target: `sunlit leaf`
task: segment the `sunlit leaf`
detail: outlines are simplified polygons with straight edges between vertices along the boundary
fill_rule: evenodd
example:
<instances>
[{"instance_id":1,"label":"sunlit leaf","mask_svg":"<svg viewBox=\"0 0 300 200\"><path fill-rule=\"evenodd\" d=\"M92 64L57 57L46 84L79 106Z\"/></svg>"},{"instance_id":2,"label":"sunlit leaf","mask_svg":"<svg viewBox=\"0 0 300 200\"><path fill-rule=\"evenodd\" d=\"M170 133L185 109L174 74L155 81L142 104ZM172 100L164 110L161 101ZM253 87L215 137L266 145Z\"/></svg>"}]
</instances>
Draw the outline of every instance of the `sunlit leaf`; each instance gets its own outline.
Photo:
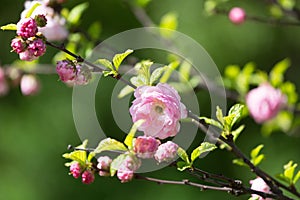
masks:
<instances>
[{"instance_id":1,"label":"sunlit leaf","mask_svg":"<svg viewBox=\"0 0 300 200\"><path fill-rule=\"evenodd\" d=\"M133 53L133 50L129 49L127 50L123 53L117 54L113 57L113 63L117 71L118 71L119 67L124 59L130 54Z\"/></svg>"},{"instance_id":2,"label":"sunlit leaf","mask_svg":"<svg viewBox=\"0 0 300 200\"><path fill-rule=\"evenodd\" d=\"M133 140L136 132L139 126L140 126L146 121L142 119L137 121L133 124L133 125L126 138L125 139L124 143L126 144L129 149L132 149L133 144Z\"/></svg>"},{"instance_id":3,"label":"sunlit leaf","mask_svg":"<svg viewBox=\"0 0 300 200\"><path fill-rule=\"evenodd\" d=\"M262 145L259 145L255 148L252 150L250 154L251 158L256 158L257 157L264 146L265 145L260 144Z\"/></svg>"},{"instance_id":4,"label":"sunlit leaf","mask_svg":"<svg viewBox=\"0 0 300 200\"><path fill-rule=\"evenodd\" d=\"M126 146L122 143L114 139L110 138L107 138L103 140L99 143L94 152L96 153L100 153L104 151L127 151L127 150Z\"/></svg>"},{"instance_id":5,"label":"sunlit leaf","mask_svg":"<svg viewBox=\"0 0 300 200\"><path fill-rule=\"evenodd\" d=\"M190 73L192 66L189 62L185 61L183 61L180 66L179 69L179 74L180 74L179 78L180 82L184 83L188 82L190 77Z\"/></svg>"},{"instance_id":6,"label":"sunlit leaf","mask_svg":"<svg viewBox=\"0 0 300 200\"><path fill-rule=\"evenodd\" d=\"M277 63L273 68L270 73L270 81L273 86L278 86L283 83L284 78L283 76L286 70L290 67L291 63L290 59L287 58Z\"/></svg>"},{"instance_id":7,"label":"sunlit leaf","mask_svg":"<svg viewBox=\"0 0 300 200\"><path fill-rule=\"evenodd\" d=\"M106 59L99 59L95 62L98 63L111 70L115 70L113 67L112 63L108 60Z\"/></svg>"},{"instance_id":8,"label":"sunlit leaf","mask_svg":"<svg viewBox=\"0 0 300 200\"><path fill-rule=\"evenodd\" d=\"M300 178L300 171L298 171L293 180L293 184L295 185Z\"/></svg>"},{"instance_id":9,"label":"sunlit leaf","mask_svg":"<svg viewBox=\"0 0 300 200\"><path fill-rule=\"evenodd\" d=\"M264 154L261 154L256 157L252 159L252 162L254 166L256 166L260 164L263 160L265 158Z\"/></svg>"},{"instance_id":10,"label":"sunlit leaf","mask_svg":"<svg viewBox=\"0 0 300 200\"><path fill-rule=\"evenodd\" d=\"M17 30L17 26L18 25L14 24L10 23L12 24L6 24L8 25L1 26L1 30L5 30L3 31L8 30L13 30L13 31Z\"/></svg>"},{"instance_id":11,"label":"sunlit leaf","mask_svg":"<svg viewBox=\"0 0 300 200\"><path fill-rule=\"evenodd\" d=\"M82 16L83 12L88 8L89 4L88 2L83 2L85 3L82 3L76 6L69 12L67 20L68 22L74 25L78 25Z\"/></svg>"},{"instance_id":12,"label":"sunlit leaf","mask_svg":"<svg viewBox=\"0 0 300 200\"><path fill-rule=\"evenodd\" d=\"M242 159L235 159L231 162L234 164L245 167L248 167L248 165L244 163Z\"/></svg>"},{"instance_id":13,"label":"sunlit leaf","mask_svg":"<svg viewBox=\"0 0 300 200\"><path fill-rule=\"evenodd\" d=\"M206 123L217 127L221 129L223 129L223 127L220 122L216 121L216 120L205 117L199 117L200 120L204 120L205 122Z\"/></svg>"},{"instance_id":14,"label":"sunlit leaf","mask_svg":"<svg viewBox=\"0 0 300 200\"><path fill-rule=\"evenodd\" d=\"M150 79L150 85L154 85L152 84L157 81L159 79L166 69L165 67L160 67L156 69L152 72Z\"/></svg>"},{"instance_id":15,"label":"sunlit leaf","mask_svg":"<svg viewBox=\"0 0 300 200\"><path fill-rule=\"evenodd\" d=\"M177 151L178 156L186 163L189 164L190 162L187 154L185 150L180 147L179 147Z\"/></svg>"},{"instance_id":16,"label":"sunlit leaf","mask_svg":"<svg viewBox=\"0 0 300 200\"><path fill-rule=\"evenodd\" d=\"M33 4L27 12L25 16L25 18L27 18L31 17L32 14L37 7L41 5L41 4L37 2Z\"/></svg>"},{"instance_id":17,"label":"sunlit leaf","mask_svg":"<svg viewBox=\"0 0 300 200\"><path fill-rule=\"evenodd\" d=\"M178 61L174 61L170 63L166 68L166 70L163 75L160 79L161 84L162 83L166 83L169 79L173 71L179 66L180 62Z\"/></svg>"},{"instance_id":18,"label":"sunlit leaf","mask_svg":"<svg viewBox=\"0 0 300 200\"><path fill-rule=\"evenodd\" d=\"M177 168L179 171L183 171L189 168L191 168L191 165L190 164L183 161L178 161L177 164Z\"/></svg>"},{"instance_id":19,"label":"sunlit leaf","mask_svg":"<svg viewBox=\"0 0 300 200\"><path fill-rule=\"evenodd\" d=\"M133 91L134 93L134 90L131 86L127 85L123 88L122 89L118 95L118 98L122 98L132 93Z\"/></svg>"},{"instance_id":20,"label":"sunlit leaf","mask_svg":"<svg viewBox=\"0 0 300 200\"><path fill-rule=\"evenodd\" d=\"M216 112L216 116L219 121L223 126L224 124L223 113L220 107L218 106L217 105Z\"/></svg>"},{"instance_id":21,"label":"sunlit leaf","mask_svg":"<svg viewBox=\"0 0 300 200\"><path fill-rule=\"evenodd\" d=\"M201 143L201 145L195 149L193 151L191 155L191 160L192 162L199 157L204 153L212 151L216 149L217 148L215 144L212 144L208 142L205 142Z\"/></svg>"},{"instance_id":22,"label":"sunlit leaf","mask_svg":"<svg viewBox=\"0 0 300 200\"><path fill-rule=\"evenodd\" d=\"M160 29L161 27L160 31L161 35L165 37L169 37L173 35L171 34L174 33L170 30L176 30L178 25L178 19L177 14L173 12L168 12L170 13L165 14L161 19L159 27Z\"/></svg>"}]
</instances>

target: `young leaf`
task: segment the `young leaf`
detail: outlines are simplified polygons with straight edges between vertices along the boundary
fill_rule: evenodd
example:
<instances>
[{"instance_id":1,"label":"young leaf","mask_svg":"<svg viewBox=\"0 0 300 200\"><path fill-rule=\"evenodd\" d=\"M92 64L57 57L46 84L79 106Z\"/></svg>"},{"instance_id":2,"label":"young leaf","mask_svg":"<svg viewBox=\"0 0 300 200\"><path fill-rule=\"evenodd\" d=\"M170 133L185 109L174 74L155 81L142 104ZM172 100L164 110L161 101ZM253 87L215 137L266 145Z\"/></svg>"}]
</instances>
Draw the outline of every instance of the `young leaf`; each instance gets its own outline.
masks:
<instances>
[{"instance_id":1,"label":"young leaf","mask_svg":"<svg viewBox=\"0 0 300 200\"><path fill-rule=\"evenodd\" d=\"M242 116L244 105L240 104L236 104L230 108L228 116L229 114L229 116L232 115L233 117L231 124L231 127L235 124L238 119Z\"/></svg>"},{"instance_id":2,"label":"young leaf","mask_svg":"<svg viewBox=\"0 0 300 200\"><path fill-rule=\"evenodd\" d=\"M107 138L103 140L99 143L94 152L97 154L102 152L105 151L127 151L127 149L124 144L114 139L108 138Z\"/></svg>"},{"instance_id":3,"label":"young leaf","mask_svg":"<svg viewBox=\"0 0 300 200\"><path fill-rule=\"evenodd\" d=\"M84 2L86 3L82 3L76 6L69 12L67 20L70 24L77 25L78 25L82 15L84 11L88 8L89 4L88 2Z\"/></svg>"},{"instance_id":4,"label":"young leaf","mask_svg":"<svg viewBox=\"0 0 300 200\"><path fill-rule=\"evenodd\" d=\"M101 25L99 21L95 21L95 22L91 24L88 30L88 33L90 37L94 40L98 40L100 36L101 30Z\"/></svg>"},{"instance_id":5,"label":"young leaf","mask_svg":"<svg viewBox=\"0 0 300 200\"><path fill-rule=\"evenodd\" d=\"M6 30L10 30L14 31L17 30L17 25L15 24L10 23L12 24L6 24L8 25L1 26L1 30L6 31Z\"/></svg>"},{"instance_id":6,"label":"young leaf","mask_svg":"<svg viewBox=\"0 0 300 200\"><path fill-rule=\"evenodd\" d=\"M177 151L178 156L182 159L185 163L190 164L190 162L187 154L185 150L180 147L179 147Z\"/></svg>"},{"instance_id":7,"label":"young leaf","mask_svg":"<svg viewBox=\"0 0 300 200\"><path fill-rule=\"evenodd\" d=\"M240 126L236 129L233 131L231 131L231 133L233 136L233 141L236 141L237 138L244 129L245 127L245 125L242 125Z\"/></svg>"},{"instance_id":8,"label":"young leaf","mask_svg":"<svg viewBox=\"0 0 300 200\"><path fill-rule=\"evenodd\" d=\"M298 172L295 176L293 180L293 184L295 185L300 178L300 171L298 171Z\"/></svg>"},{"instance_id":9,"label":"young leaf","mask_svg":"<svg viewBox=\"0 0 300 200\"><path fill-rule=\"evenodd\" d=\"M32 14L37 7L41 5L41 4L37 2L33 4L27 12L25 16L25 18L27 18L31 17Z\"/></svg>"},{"instance_id":10,"label":"young leaf","mask_svg":"<svg viewBox=\"0 0 300 200\"><path fill-rule=\"evenodd\" d=\"M204 120L205 122L206 123L217 127L221 129L223 129L223 127L220 122L216 121L216 120L205 117L199 117L200 120Z\"/></svg>"},{"instance_id":11,"label":"young leaf","mask_svg":"<svg viewBox=\"0 0 300 200\"><path fill-rule=\"evenodd\" d=\"M179 171L183 171L189 168L191 168L191 165L183 161L178 161L177 164L177 168Z\"/></svg>"},{"instance_id":12,"label":"young leaf","mask_svg":"<svg viewBox=\"0 0 300 200\"><path fill-rule=\"evenodd\" d=\"M140 126L146 121L142 119L137 121L133 124L133 125L130 131L125 139L124 143L126 144L129 149L132 149L133 145L133 139L138 128Z\"/></svg>"},{"instance_id":13,"label":"young leaf","mask_svg":"<svg viewBox=\"0 0 300 200\"><path fill-rule=\"evenodd\" d=\"M259 154L261 150L264 146L265 145L260 144L262 145L259 145L255 148L252 150L250 154L251 158L256 158Z\"/></svg>"},{"instance_id":14,"label":"young leaf","mask_svg":"<svg viewBox=\"0 0 300 200\"><path fill-rule=\"evenodd\" d=\"M117 72L119 68L119 67L124 59L130 54L133 53L133 50L129 49L127 50L123 53L119 54L116 54L113 58L113 63L116 69Z\"/></svg>"},{"instance_id":15,"label":"young leaf","mask_svg":"<svg viewBox=\"0 0 300 200\"><path fill-rule=\"evenodd\" d=\"M270 81L273 86L278 86L283 82L284 78L283 76L286 70L290 67L291 63L290 59L287 58L277 63L273 68L270 73Z\"/></svg>"},{"instance_id":16,"label":"young leaf","mask_svg":"<svg viewBox=\"0 0 300 200\"><path fill-rule=\"evenodd\" d=\"M118 95L118 99L119 97L120 99L128 95L133 92L134 92L134 90L131 86L127 85L123 88L122 89Z\"/></svg>"},{"instance_id":17,"label":"young leaf","mask_svg":"<svg viewBox=\"0 0 300 200\"><path fill-rule=\"evenodd\" d=\"M289 180L289 184L292 184L294 175L294 172L297 166L296 162L294 165L293 162L294 161L289 161L289 163L284 166L284 170L285 168L283 175Z\"/></svg>"},{"instance_id":18,"label":"young leaf","mask_svg":"<svg viewBox=\"0 0 300 200\"><path fill-rule=\"evenodd\" d=\"M163 75L160 79L161 84L162 83L166 83L170 77L173 71L179 66L180 62L178 61L175 61L171 62L167 67L166 65L166 69Z\"/></svg>"},{"instance_id":19,"label":"young leaf","mask_svg":"<svg viewBox=\"0 0 300 200\"><path fill-rule=\"evenodd\" d=\"M223 126L224 124L223 113L219 106L217 106L216 116L219 121Z\"/></svg>"},{"instance_id":20,"label":"young leaf","mask_svg":"<svg viewBox=\"0 0 300 200\"><path fill-rule=\"evenodd\" d=\"M190 77L190 73L192 66L189 62L185 61L183 61L180 66L179 71L180 76L179 77L180 82L184 83L188 82L188 81Z\"/></svg>"},{"instance_id":21,"label":"young leaf","mask_svg":"<svg viewBox=\"0 0 300 200\"><path fill-rule=\"evenodd\" d=\"M83 150L76 150L70 153L67 153L63 154L63 157L67 159L72 159L70 160L76 161L83 165L85 164L87 156L87 152L84 150L86 147L87 146L88 140L84 140L82 144L76 147L78 149L83 149Z\"/></svg>"},{"instance_id":22,"label":"young leaf","mask_svg":"<svg viewBox=\"0 0 300 200\"><path fill-rule=\"evenodd\" d=\"M138 6L145 7L152 1L150 0L135 0L135 2Z\"/></svg>"},{"instance_id":23,"label":"young leaf","mask_svg":"<svg viewBox=\"0 0 300 200\"><path fill-rule=\"evenodd\" d=\"M152 72L150 79L150 85L153 85L154 82L158 80L161 76L164 71L165 73L166 68L164 67L160 67L156 69Z\"/></svg>"},{"instance_id":24,"label":"young leaf","mask_svg":"<svg viewBox=\"0 0 300 200\"><path fill-rule=\"evenodd\" d=\"M170 30L176 30L178 25L177 13L176 15L174 12L170 12L166 14L161 18L161 21L159 27L161 28L160 31L162 36L167 37L168 37L172 36L172 32ZM170 29L169 30L165 30L168 29Z\"/></svg>"},{"instance_id":25,"label":"young leaf","mask_svg":"<svg viewBox=\"0 0 300 200\"><path fill-rule=\"evenodd\" d=\"M245 167L248 167L248 165L244 163L242 159L235 159L231 162L234 164Z\"/></svg>"},{"instance_id":26,"label":"young leaf","mask_svg":"<svg viewBox=\"0 0 300 200\"><path fill-rule=\"evenodd\" d=\"M112 161L110 168L110 172L111 176L114 176L116 172L120 167L121 166L128 155L126 154L120 154L119 156Z\"/></svg>"},{"instance_id":27,"label":"young leaf","mask_svg":"<svg viewBox=\"0 0 300 200\"><path fill-rule=\"evenodd\" d=\"M208 142L204 142L202 143L201 144L201 145L195 149L193 151L191 155L191 160L192 162L197 158L203 154L203 153L212 151L216 149L217 148L215 144L212 144Z\"/></svg>"},{"instance_id":28,"label":"young leaf","mask_svg":"<svg viewBox=\"0 0 300 200\"><path fill-rule=\"evenodd\" d=\"M115 77L116 76L119 74L115 71L103 71L103 73L104 77L111 76Z\"/></svg>"},{"instance_id":29,"label":"young leaf","mask_svg":"<svg viewBox=\"0 0 300 200\"><path fill-rule=\"evenodd\" d=\"M251 160L251 161L255 167L256 166L259 165L264 158L265 158L264 154L261 154L259 155Z\"/></svg>"},{"instance_id":30,"label":"young leaf","mask_svg":"<svg viewBox=\"0 0 300 200\"><path fill-rule=\"evenodd\" d=\"M109 69L113 71L115 70L112 64L109 60L105 59L99 59L95 62L98 63Z\"/></svg>"}]
</instances>

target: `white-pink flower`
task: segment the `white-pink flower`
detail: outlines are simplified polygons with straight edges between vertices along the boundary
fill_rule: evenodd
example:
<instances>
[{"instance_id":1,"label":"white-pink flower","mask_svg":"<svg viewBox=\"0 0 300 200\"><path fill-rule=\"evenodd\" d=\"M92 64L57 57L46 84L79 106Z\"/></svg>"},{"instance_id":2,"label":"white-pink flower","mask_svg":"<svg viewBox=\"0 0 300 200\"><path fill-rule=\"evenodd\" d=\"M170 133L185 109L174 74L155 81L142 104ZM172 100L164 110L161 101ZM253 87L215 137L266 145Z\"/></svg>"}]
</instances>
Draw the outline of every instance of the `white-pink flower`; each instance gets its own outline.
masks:
<instances>
[{"instance_id":1,"label":"white-pink flower","mask_svg":"<svg viewBox=\"0 0 300 200\"><path fill-rule=\"evenodd\" d=\"M4 96L8 93L9 89L9 87L5 77L5 73L4 69L0 67L0 97L3 96Z\"/></svg>"},{"instance_id":2,"label":"white-pink flower","mask_svg":"<svg viewBox=\"0 0 300 200\"><path fill-rule=\"evenodd\" d=\"M244 9L243 9L239 7L235 7L231 9L228 15L229 18L232 23L237 24L241 24L245 21L246 17L246 13L245 13Z\"/></svg>"},{"instance_id":3,"label":"white-pink flower","mask_svg":"<svg viewBox=\"0 0 300 200\"><path fill-rule=\"evenodd\" d=\"M278 89L273 88L270 84L266 83L263 84L261 84L258 88L253 89L247 94L246 99L246 103L248 108L251 115L257 123L262 123L275 117L280 110L286 103L286 96Z\"/></svg>"},{"instance_id":4,"label":"white-pink flower","mask_svg":"<svg viewBox=\"0 0 300 200\"><path fill-rule=\"evenodd\" d=\"M164 83L160 83L155 86L141 86L136 89L134 93L135 99L130 109L130 113L132 117L133 123L141 119L146 121L140 126L139 126L138 130L143 131L146 136L150 136L159 138L163 139L174 136L178 133L180 129L180 125L179 120L187 117L187 111L185 106L181 103L181 99L177 91L172 87Z\"/></svg>"},{"instance_id":5,"label":"white-pink flower","mask_svg":"<svg viewBox=\"0 0 300 200\"><path fill-rule=\"evenodd\" d=\"M250 180L251 188L253 190L254 190L266 193L271 193L270 191L270 187L266 184L262 178L258 177L256 179L252 180ZM265 199L258 195L254 194L252 194L252 197L257 198L259 199L257 200L272 200L272 198L267 198Z\"/></svg>"},{"instance_id":6,"label":"white-pink flower","mask_svg":"<svg viewBox=\"0 0 300 200\"><path fill-rule=\"evenodd\" d=\"M154 157L159 163L162 162L169 162L173 160L177 154L178 146L178 145L171 141L167 141L167 142L160 145L157 150L154 156Z\"/></svg>"},{"instance_id":7,"label":"white-pink flower","mask_svg":"<svg viewBox=\"0 0 300 200\"><path fill-rule=\"evenodd\" d=\"M21 79L20 86L22 94L26 96L30 95L34 95L38 92L39 92L40 87L40 83L37 78L33 75L23 75Z\"/></svg>"},{"instance_id":8,"label":"white-pink flower","mask_svg":"<svg viewBox=\"0 0 300 200\"><path fill-rule=\"evenodd\" d=\"M112 160L110 157L106 156L100 156L97 160L98 162L97 167L99 170L99 175L102 176L109 176L110 174L110 167Z\"/></svg>"},{"instance_id":9,"label":"white-pink flower","mask_svg":"<svg viewBox=\"0 0 300 200\"><path fill-rule=\"evenodd\" d=\"M143 158L152 158L154 155L157 149L161 142L153 137L149 136L138 136L134 141L134 147L133 149L135 153L136 153L138 157Z\"/></svg>"}]
</instances>

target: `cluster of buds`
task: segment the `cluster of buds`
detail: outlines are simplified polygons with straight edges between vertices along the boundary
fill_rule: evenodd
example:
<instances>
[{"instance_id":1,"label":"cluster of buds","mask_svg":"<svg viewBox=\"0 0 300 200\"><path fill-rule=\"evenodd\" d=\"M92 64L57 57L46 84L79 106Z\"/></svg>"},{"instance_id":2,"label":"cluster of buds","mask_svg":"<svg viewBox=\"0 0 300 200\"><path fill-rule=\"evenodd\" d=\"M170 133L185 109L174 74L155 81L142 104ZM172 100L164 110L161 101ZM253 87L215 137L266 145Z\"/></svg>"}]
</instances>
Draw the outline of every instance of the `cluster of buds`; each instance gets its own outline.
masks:
<instances>
[{"instance_id":1,"label":"cluster of buds","mask_svg":"<svg viewBox=\"0 0 300 200\"><path fill-rule=\"evenodd\" d=\"M73 177L77 179L78 178L81 176L82 180L82 183L87 184L93 183L95 178L94 175L93 171L89 169L85 169L79 162L74 161L70 166L70 173Z\"/></svg>"},{"instance_id":2,"label":"cluster of buds","mask_svg":"<svg viewBox=\"0 0 300 200\"><path fill-rule=\"evenodd\" d=\"M47 21L44 15L36 15L35 18L27 17L29 18L22 18L17 24L17 32L16 30L17 36L11 42L11 44L12 50L18 54L21 60L30 61L34 60L43 55L46 51L46 47L45 40L43 36L39 31L38 33L38 27L42 27L46 25Z\"/></svg>"},{"instance_id":3,"label":"cluster of buds","mask_svg":"<svg viewBox=\"0 0 300 200\"><path fill-rule=\"evenodd\" d=\"M69 85L86 85L89 81L91 78L91 70L86 67L84 67L80 64L76 62L73 62L69 60L61 60L63 61L58 61L56 66L56 70L58 74L61 81Z\"/></svg>"}]
</instances>

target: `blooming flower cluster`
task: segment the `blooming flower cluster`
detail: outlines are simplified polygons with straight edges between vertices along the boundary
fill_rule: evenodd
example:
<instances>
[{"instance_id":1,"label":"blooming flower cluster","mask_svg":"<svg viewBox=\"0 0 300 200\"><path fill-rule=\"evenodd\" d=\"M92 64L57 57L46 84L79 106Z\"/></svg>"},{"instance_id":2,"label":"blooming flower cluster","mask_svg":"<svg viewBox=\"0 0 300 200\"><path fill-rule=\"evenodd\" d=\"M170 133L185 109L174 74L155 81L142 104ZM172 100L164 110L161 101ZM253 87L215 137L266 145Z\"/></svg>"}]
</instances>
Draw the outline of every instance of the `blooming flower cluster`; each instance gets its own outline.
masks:
<instances>
[{"instance_id":1,"label":"blooming flower cluster","mask_svg":"<svg viewBox=\"0 0 300 200\"><path fill-rule=\"evenodd\" d=\"M61 60L63 61L58 61L56 67L57 74L58 74L61 81L67 84L72 85L84 85L88 83L91 78L91 72L88 68L84 68L81 64L77 63L73 63L72 61L68 60Z\"/></svg>"},{"instance_id":2,"label":"blooming flower cluster","mask_svg":"<svg viewBox=\"0 0 300 200\"><path fill-rule=\"evenodd\" d=\"M262 123L271 119L275 117L279 111L283 108L286 103L287 100L285 95L278 89L273 88L270 84L266 83L264 83L258 87L254 89L253 89L247 94L246 99L246 103L248 107L249 111L251 115L257 123Z\"/></svg>"},{"instance_id":3,"label":"blooming flower cluster","mask_svg":"<svg viewBox=\"0 0 300 200\"><path fill-rule=\"evenodd\" d=\"M38 33L38 26L41 26L46 24L46 19L44 15L36 15L35 18L27 17L29 18L21 18L21 19L17 24L17 32L16 30L17 36L11 42L11 46L13 51L19 54L20 60L31 61L43 55L46 51L46 45L43 36L39 31Z\"/></svg>"},{"instance_id":4,"label":"blooming flower cluster","mask_svg":"<svg viewBox=\"0 0 300 200\"><path fill-rule=\"evenodd\" d=\"M133 123L142 119L146 121L139 127L139 131L143 131L146 136L151 136L163 139L174 136L179 132L180 127L179 120L187 117L187 112L185 106L180 101L181 99L177 91L172 87L167 84L161 83L155 86L142 86L137 88L134 93L135 99L130 109L130 113L132 117Z\"/></svg>"},{"instance_id":5,"label":"blooming flower cluster","mask_svg":"<svg viewBox=\"0 0 300 200\"><path fill-rule=\"evenodd\" d=\"M82 180L82 182L86 184L90 184L90 183L94 182L95 176L94 178L94 174L91 170L87 169L84 170L84 167L80 165L81 164L75 161L70 166L70 173L73 177L77 179L78 178L81 176Z\"/></svg>"}]
</instances>

